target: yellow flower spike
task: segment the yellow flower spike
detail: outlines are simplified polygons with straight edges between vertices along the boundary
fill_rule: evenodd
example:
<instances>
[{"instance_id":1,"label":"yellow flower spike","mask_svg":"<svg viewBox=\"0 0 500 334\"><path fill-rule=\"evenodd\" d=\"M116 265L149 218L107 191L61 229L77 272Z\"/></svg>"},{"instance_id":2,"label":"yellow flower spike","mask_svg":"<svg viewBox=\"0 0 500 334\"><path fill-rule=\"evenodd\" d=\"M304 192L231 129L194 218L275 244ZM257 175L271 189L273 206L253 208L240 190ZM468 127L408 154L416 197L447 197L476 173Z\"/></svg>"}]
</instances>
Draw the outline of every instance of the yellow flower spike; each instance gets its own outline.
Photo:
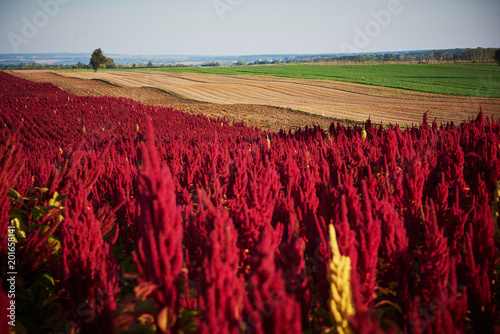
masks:
<instances>
[{"instance_id":1,"label":"yellow flower spike","mask_svg":"<svg viewBox=\"0 0 500 334\"><path fill-rule=\"evenodd\" d=\"M333 326L329 333L336 333L343 334L352 333L348 321L349 317L355 314L355 310L352 299L351 286L351 262L349 256L341 256L336 237L336 233L333 225L329 225L330 245L332 253L332 258L329 264L327 278L330 283L331 295L328 304L331 316Z\"/></svg>"}]
</instances>

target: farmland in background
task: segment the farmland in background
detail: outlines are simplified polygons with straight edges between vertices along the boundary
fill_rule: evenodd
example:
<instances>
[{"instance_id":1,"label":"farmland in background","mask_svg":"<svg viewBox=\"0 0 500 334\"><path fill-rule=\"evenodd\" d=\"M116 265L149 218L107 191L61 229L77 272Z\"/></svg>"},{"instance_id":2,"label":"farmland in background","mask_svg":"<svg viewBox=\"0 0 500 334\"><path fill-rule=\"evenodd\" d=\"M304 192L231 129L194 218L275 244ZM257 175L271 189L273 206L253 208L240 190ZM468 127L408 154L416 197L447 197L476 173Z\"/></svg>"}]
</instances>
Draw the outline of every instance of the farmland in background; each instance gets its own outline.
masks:
<instances>
[{"instance_id":1,"label":"farmland in background","mask_svg":"<svg viewBox=\"0 0 500 334\"><path fill-rule=\"evenodd\" d=\"M156 71L179 72L214 74L225 75L260 75L290 78L310 79L333 80L404 89L430 93L456 95L490 97L500 97L500 66L481 64L378 64L337 66L331 65L290 64L290 65L241 66L223 67L185 67L157 68Z\"/></svg>"},{"instance_id":2,"label":"farmland in background","mask_svg":"<svg viewBox=\"0 0 500 334\"><path fill-rule=\"evenodd\" d=\"M369 118L374 122L396 123L402 126L419 123L424 112L429 111L428 118L442 122L452 121L456 123L476 117L476 112L481 106L487 115L492 116L496 119L500 117L500 98L474 97L426 93L400 89L330 80L301 79L256 75L215 75L195 73L176 73L160 71L130 71L68 72L57 72L60 76L45 76L49 82L58 82L61 76L84 79L95 79L124 87L154 87L181 97L208 102L214 105L241 104L263 105L288 108L304 111L313 114L343 119L363 121ZM16 75L29 79L36 76L37 71L15 71ZM294 68L294 66L285 66L281 68ZM231 114L239 115L237 110ZM322 68L322 66L312 66L316 68ZM262 113L264 118L267 113Z\"/></svg>"}]
</instances>

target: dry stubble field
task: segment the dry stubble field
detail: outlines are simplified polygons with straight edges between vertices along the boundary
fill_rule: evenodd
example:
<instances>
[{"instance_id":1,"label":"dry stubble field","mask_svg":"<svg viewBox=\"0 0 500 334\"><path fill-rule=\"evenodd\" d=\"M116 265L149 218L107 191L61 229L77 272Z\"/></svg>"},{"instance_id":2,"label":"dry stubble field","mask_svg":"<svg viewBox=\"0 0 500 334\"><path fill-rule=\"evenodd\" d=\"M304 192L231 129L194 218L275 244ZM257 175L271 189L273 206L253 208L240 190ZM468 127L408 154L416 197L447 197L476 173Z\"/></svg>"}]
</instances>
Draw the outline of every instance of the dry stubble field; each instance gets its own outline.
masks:
<instances>
[{"instance_id":1,"label":"dry stubble field","mask_svg":"<svg viewBox=\"0 0 500 334\"><path fill-rule=\"evenodd\" d=\"M423 113L428 110L429 120L437 119L438 124L452 121L456 123L478 116L480 105L486 115L493 115L497 120L500 116L500 99L432 94L389 88L325 80L297 79L256 76L231 76L185 73L172 73L145 71L59 72L43 71L12 71L16 76L39 82L49 82L73 94L99 96L103 95L128 97L142 103L166 106L192 113L202 113L212 117L223 116L236 121L244 121L249 125L275 130L315 124L326 126L336 119L345 119L363 121L369 118L376 123L397 123L401 125L408 125L421 122ZM107 82L98 81L90 79L99 79Z\"/></svg>"}]
</instances>

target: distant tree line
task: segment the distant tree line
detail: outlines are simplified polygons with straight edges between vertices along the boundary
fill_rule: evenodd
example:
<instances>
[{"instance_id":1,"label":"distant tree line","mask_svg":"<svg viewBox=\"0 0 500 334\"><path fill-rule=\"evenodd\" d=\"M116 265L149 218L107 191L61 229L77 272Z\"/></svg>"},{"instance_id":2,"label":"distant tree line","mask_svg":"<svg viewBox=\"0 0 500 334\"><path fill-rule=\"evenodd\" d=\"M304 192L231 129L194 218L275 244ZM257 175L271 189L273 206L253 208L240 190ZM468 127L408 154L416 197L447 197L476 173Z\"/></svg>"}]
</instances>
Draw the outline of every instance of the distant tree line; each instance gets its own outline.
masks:
<instances>
[{"instance_id":1,"label":"distant tree line","mask_svg":"<svg viewBox=\"0 0 500 334\"><path fill-rule=\"evenodd\" d=\"M417 62L421 63L436 62L492 62L496 61L495 54L500 49L496 48L479 48L472 49L456 49L436 50L414 51L404 52L384 53L362 54L328 57L317 56L311 57L292 57L283 62L288 63L305 63L336 62L340 63L344 62L355 63L378 62L384 61L403 62Z\"/></svg>"},{"instance_id":2,"label":"distant tree line","mask_svg":"<svg viewBox=\"0 0 500 334\"><path fill-rule=\"evenodd\" d=\"M82 64L80 61L78 64L42 64L34 62L21 62L18 64L8 64L0 65L0 69L4 70L15 69L87 69L91 68L86 64Z\"/></svg>"},{"instance_id":3,"label":"distant tree line","mask_svg":"<svg viewBox=\"0 0 500 334\"><path fill-rule=\"evenodd\" d=\"M208 62L210 63L206 63L199 65L202 67L218 67L222 66L222 64L218 62Z\"/></svg>"},{"instance_id":4,"label":"distant tree line","mask_svg":"<svg viewBox=\"0 0 500 334\"><path fill-rule=\"evenodd\" d=\"M450 54L452 55L446 54L440 56L445 57L445 60L453 59L451 60L463 60L475 62L490 62L495 60L495 53L499 51L500 49L492 48L478 48L474 49L466 49L461 51L460 54Z\"/></svg>"},{"instance_id":5,"label":"distant tree line","mask_svg":"<svg viewBox=\"0 0 500 334\"><path fill-rule=\"evenodd\" d=\"M42 64L34 62L22 62L18 64L10 64L0 65L0 69L4 70L15 69L93 69L89 64L84 64L80 62L76 64ZM107 68L119 68L123 66L119 65L116 65L112 58L107 57L106 61L100 69Z\"/></svg>"}]
</instances>

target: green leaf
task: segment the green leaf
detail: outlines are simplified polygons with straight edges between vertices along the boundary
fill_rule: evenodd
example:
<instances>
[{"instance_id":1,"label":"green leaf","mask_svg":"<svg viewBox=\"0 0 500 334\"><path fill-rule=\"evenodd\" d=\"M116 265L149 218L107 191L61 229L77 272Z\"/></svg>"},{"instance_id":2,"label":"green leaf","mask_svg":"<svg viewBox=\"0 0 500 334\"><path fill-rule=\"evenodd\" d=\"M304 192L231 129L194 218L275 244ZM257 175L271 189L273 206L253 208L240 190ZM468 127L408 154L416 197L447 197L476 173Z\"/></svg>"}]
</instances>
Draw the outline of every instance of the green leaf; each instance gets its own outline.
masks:
<instances>
[{"instance_id":1,"label":"green leaf","mask_svg":"<svg viewBox=\"0 0 500 334\"><path fill-rule=\"evenodd\" d=\"M60 249L60 241L54 237L52 236L48 238L47 243L53 244L52 253L53 254L57 253Z\"/></svg>"},{"instance_id":2,"label":"green leaf","mask_svg":"<svg viewBox=\"0 0 500 334\"><path fill-rule=\"evenodd\" d=\"M199 315L199 311L195 309L188 309L184 311L181 318L181 322L185 322Z\"/></svg>"},{"instance_id":3,"label":"green leaf","mask_svg":"<svg viewBox=\"0 0 500 334\"><path fill-rule=\"evenodd\" d=\"M38 220L47 214L47 210L45 207L41 206L35 206L32 210L31 212L34 220Z\"/></svg>"},{"instance_id":4,"label":"green leaf","mask_svg":"<svg viewBox=\"0 0 500 334\"><path fill-rule=\"evenodd\" d=\"M182 327L182 332L186 333L189 332L196 332L196 323L195 318L199 315L199 311L194 309L188 309L190 310L186 310L182 313L181 320L181 324L185 324Z\"/></svg>"},{"instance_id":5,"label":"green leaf","mask_svg":"<svg viewBox=\"0 0 500 334\"><path fill-rule=\"evenodd\" d=\"M49 281L52 286L55 286L55 282L53 277L46 273L42 276Z\"/></svg>"},{"instance_id":6,"label":"green leaf","mask_svg":"<svg viewBox=\"0 0 500 334\"><path fill-rule=\"evenodd\" d=\"M23 205L21 206L25 206L24 202L25 198L20 198L22 199L11 199L11 201L10 199L11 203L17 203Z\"/></svg>"},{"instance_id":7,"label":"green leaf","mask_svg":"<svg viewBox=\"0 0 500 334\"><path fill-rule=\"evenodd\" d=\"M17 218L22 219L22 217L26 215L26 212L24 210L17 208L11 208L10 212L9 213L9 217L12 218Z\"/></svg>"},{"instance_id":8,"label":"green leaf","mask_svg":"<svg viewBox=\"0 0 500 334\"><path fill-rule=\"evenodd\" d=\"M35 195L27 197L24 199L32 202L33 202L37 200L43 196L40 195Z\"/></svg>"},{"instance_id":9,"label":"green leaf","mask_svg":"<svg viewBox=\"0 0 500 334\"><path fill-rule=\"evenodd\" d=\"M9 187L7 195L10 197L17 198L23 197L15 190L10 188Z\"/></svg>"},{"instance_id":10,"label":"green leaf","mask_svg":"<svg viewBox=\"0 0 500 334\"><path fill-rule=\"evenodd\" d=\"M37 191L41 193L47 192L49 189L45 187L44 188L38 187L33 187L28 190L30 191Z\"/></svg>"},{"instance_id":11,"label":"green leaf","mask_svg":"<svg viewBox=\"0 0 500 334\"><path fill-rule=\"evenodd\" d=\"M59 195L56 197L57 202L58 201L61 201L67 198L69 196L65 195L61 195L63 194Z\"/></svg>"},{"instance_id":12,"label":"green leaf","mask_svg":"<svg viewBox=\"0 0 500 334\"><path fill-rule=\"evenodd\" d=\"M141 314L154 314L156 313L156 309L154 301L150 299L145 299L147 300L138 300L136 303L135 311Z\"/></svg>"}]
</instances>

